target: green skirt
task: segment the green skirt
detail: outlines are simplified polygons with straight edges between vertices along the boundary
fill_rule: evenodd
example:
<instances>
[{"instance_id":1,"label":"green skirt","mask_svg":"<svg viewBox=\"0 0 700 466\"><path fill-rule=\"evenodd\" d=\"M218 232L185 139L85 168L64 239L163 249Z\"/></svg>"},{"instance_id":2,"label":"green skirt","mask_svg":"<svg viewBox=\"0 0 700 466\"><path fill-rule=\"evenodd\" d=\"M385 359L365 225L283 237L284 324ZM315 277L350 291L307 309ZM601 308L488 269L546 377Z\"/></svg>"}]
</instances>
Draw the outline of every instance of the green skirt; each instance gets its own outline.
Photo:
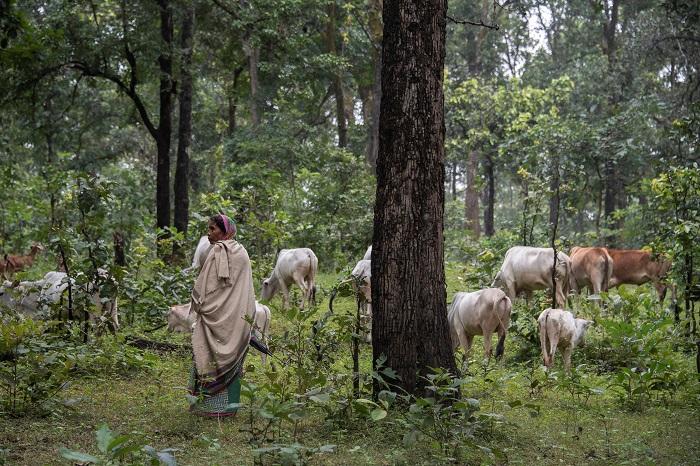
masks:
<instances>
[{"instance_id":1,"label":"green skirt","mask_svg":"<svg viewBox=\"0 0 700 466\"><path fill-rule=\"evenodd\" d=\"M235 415L238 409L237 407L229 407L230 403L240 403L241 380L240 376L236 376L228 386L216 394L212 395L201 394L198 401L190 405L190 412L196 415L211 417L222 417ZM200 392L197 382L195 369L193 367L190 377L190 392L193 394Z\"/></svg>"}]
</instances>

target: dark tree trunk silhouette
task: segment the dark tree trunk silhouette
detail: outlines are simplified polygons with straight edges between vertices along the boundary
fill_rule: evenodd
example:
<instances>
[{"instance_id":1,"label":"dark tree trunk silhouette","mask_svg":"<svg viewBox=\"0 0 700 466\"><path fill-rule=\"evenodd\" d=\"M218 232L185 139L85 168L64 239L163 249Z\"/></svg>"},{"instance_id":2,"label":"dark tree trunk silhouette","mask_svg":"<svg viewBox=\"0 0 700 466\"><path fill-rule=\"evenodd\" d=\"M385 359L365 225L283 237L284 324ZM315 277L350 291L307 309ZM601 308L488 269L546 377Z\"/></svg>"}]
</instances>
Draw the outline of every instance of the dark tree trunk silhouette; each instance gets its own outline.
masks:
<instances>
[{"instance_id":1,"label":"dark tree trunk silhouette","mask_svg":"<svg viewBox=\"0 0 700 466\"><path fill-rule=\"evenodd\" d=\"M489 237L495 235L494 215L495 193L495 188L494 165L493 160L490 155L485 155L484 160L484 171L486 178L484 214L484 234Z\"/></svg>"},{"instance_id":2,"label":"dark tree trunk silhouette","mask_svg":"<svg viewBox=\"0 0 700 466\"><path fill-rule=\"evenodd\" d=\"M193 47L194 24L195 20L194 6L190 4L185 8L182 25L180 48L181 48L181 63L179 103L179 113L178 146L174 187L174 225L176 229L186 235L189 215L189 200L188 191L189 165L190 159L189 154L192 132L192 109L193 79L191 71ZM176 243L173 253L177 256L179 247Z\"/></svg>"},{"instance_id":3,"label":"dark tree trunk silhouette","mask_svg":"<svg viewBox=\"0 0 700 466\"><path fill-rule=\"evenodd\" d=\"M158 59L160 70L160 98L159 121L156 138L157 152L156 213L157 227L163 229L170 226L170 142L172 130L172 105L174 86L172 75L172 59L173 19L172 6L168 0L159 0L161 23L161 37L164 47Z\"/></svg>"},{"instance_id":4,"label":"dark tree trunk silhouette","mask_svg":"<svg viewBox=\"0 0 700 466\"><path fill-rule=\"evenodd\" d=\"M468 157L466 171L465 207L465 227L472 232L475 238L479 238L481 233L480 228L479 195L476 185L476 180L478 168L478 154L477 150L471 150Z\"/></svg>"},{"instance_id":5,"label":"dark tree trunk silhouette","mask_svg":"<svg viewBox=\"0 0 700 466\"><path fill-rule=\"evenodd\" d=\"M444 99L442 87L445 50L446 2L442 0L418 2L399 0L384 3L384 30L381 108L373 246L372 277L373 318L372 334L374 363L385 358L384 365L393 368L401 379L390 381L411 393L421 392L431 367L442 367L455 374L456 370L446 316L446 301L443 242L444 190Z\"/></svg>"}]
</instances>

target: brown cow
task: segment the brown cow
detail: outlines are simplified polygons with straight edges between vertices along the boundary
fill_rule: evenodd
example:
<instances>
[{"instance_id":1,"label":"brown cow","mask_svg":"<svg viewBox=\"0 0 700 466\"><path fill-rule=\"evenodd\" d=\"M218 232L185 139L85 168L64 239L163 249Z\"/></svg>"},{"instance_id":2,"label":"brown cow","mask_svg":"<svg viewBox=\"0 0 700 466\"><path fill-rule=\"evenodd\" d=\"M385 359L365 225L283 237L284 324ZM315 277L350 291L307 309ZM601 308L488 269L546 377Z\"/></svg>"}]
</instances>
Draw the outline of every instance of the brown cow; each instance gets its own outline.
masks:
<instances>
[{"instance_id":1,"label":"brown cow","mask_svg":"<svg viewBox=\"0 0 700 466\"><path fill-rule=\"evenodd\" d=\"M624 284L629 284L640 285L648 282L652 282L658 294L660 302L663 302L667 291L667 284L663 281L671 267L671 261L661 256L653 258L651 253L643 250L606 249L613 260L613 272L609 283L609 287L614 287Z\"/></svg>"},{"instance_id":2,"label":"brown cow","mask_svg":"<svg viewBox=\"0 0 700 466\"><path fill-rule=\"evenodd\" d=\"M580 292L583 287L587 287L593 294L597 295L602 291L607 291L609 287L614 268L614 263L612 258L606 248L598 247L575 247L570 250L571 268L576 284L577 290L574 291Z\"/></svg>"}]
</instances>

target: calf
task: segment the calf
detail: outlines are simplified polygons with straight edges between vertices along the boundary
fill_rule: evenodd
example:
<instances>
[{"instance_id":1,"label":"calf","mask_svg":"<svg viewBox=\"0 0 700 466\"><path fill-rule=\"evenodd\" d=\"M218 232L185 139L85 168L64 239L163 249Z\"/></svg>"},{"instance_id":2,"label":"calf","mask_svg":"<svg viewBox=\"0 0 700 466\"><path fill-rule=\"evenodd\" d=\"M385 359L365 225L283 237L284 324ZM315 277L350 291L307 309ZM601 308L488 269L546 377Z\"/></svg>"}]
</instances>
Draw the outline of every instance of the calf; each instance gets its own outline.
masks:
<instances>
[{"instance_id":1,"label":"calf","mask_svg":"<svg viewBox=\"0 0 700 466\"><path fill-rule=\"evenodd\" d=\"M593 294L598 295L602 291L607 291L612 277L614 267L614 263L612 258L606 249L601 247L575 247L570 250L571 269L576 287L574 291L579 292L584 287L588 287Z\"/></svg>"},{"instance_id":2,"label":"calf","mask_svg":"<svg viewBox=\"0 0 700 466\"><path fill-rule=\"evenodd\" d=\"M171 332L191 333L196 319L196 314L190 312L191 302L184 304L171 306L167 316L167 330ZM271 320L271 313L269 307L262 304L256 301L256 306L253 318L253 331L255 335L263 344L267 345ZM266 364L266 354L261 353L262 364Z\"/></svg>"},{"instance_id":3,"label":"calf","mask_svg":"<svg viewBox=\"0 0 700 466\"><path fill-rule=\"evenodd\" d=\"M31 246L30 253L27 255L5 255L4 260L4 273L8 276L25 269L31 267L37 254L45 249L41 244L36 243Z\"/></svg>"},{"instance_id":4,"label":"calf","mask_svg":"<svg viewBox=\"0 0 700 466\"><path fill-rule=\"evenodd\" d=\"M502 265L494 280L492 287L497 287L503 289L511 300L515 299L519 293L524 292L528 295L534 290L547 289L552 289L558 306L565 306L568 289L575 288L569 257L561 251L557 252L556 269L553 286L552 281L552 270L554 263L554 253L552 248L540 248L521 246L511 247L507 252Z\"/></svg>"},{"instance_id":5,"label":"calf","mask_svg":"<svg viewBox=\"0 0 700 466\"><path fill-rule=\"evenodd\" d=\"M613 271L609 286L614 287L624 284L629 284L640 285L651 281L657 292L660 301L663 302L665 297L668 286L664 281L672 265L668 259L660 256L654 259L651 253L643 250L634 250L608 249L607 250L613 261ZM675 294L675 289L671 289Z\"/></svg>"},{"instance_id":6,"label":"calf","mask_svg":"<svg viewBox=\"0 0 700 466\"><path fill-rule=\"evenodd\" d=\"M455 349L461 345L466 353L470 350L474 335L483 335L484 352L487 357L491 358L491 337L495 331L499 336L496 352L496 358L501 358L504 352L504 346L507 330L509 325L512 306L511 301L502 290L495 288L488 288L483 290L470 293L459 292L455 296L448 312L448 320L453 348Z\"/></svg>"},{"instance_id":7,"label":"calf","mask_svg":"<svg viewBox=\"0 0 700 466\"><path fill-rule=\"evenodd\" d=\"M6 280L0 290L0 302L25 314L35 317L47 312L51 306L56 305L62 298L68 287L68 281L66 272L53 271L46 273L42 279L34 281L25 281L13 283ZM90 296L90 302L99 310L98 315L106 320L115 332L119 327L118 314L118 305L117 298L103 300L100 295L100 288L90 283L86 291ZM109 279L106 269L98 269L101 279ZM90 312L90 319L95 320L95 316Z\"/></svg>"},{"instance_id":8,"label":"calf","mask_svg":"<svg viewBox=\"0 0 700 466\"><path fill-rule=\"evenodd\" d=\"M559 346L563 347L565 370L569 374L571 363L571 355L574 348L583 344L587 328L593 323L590 320L575 318L571 312L560 309L556 309L548 308L542 312L538 318L539 333L542 353L544 363L547 368L551 367L556 350Z\"/></svg>"},{"instance_id":9,"label":"calf","mask_svg":"<svg viewBox=\"0 0 700 466\"><path fill-rule=\"evenodd\" d=\"M289 307L289 286L294 283L302 290L302 301L301 305L303 309L307 300L315 303L315 279L318 269L318 259L312 250L308 248L299 248L295 249L281 249L271 276L263 281L261 295L261 301L270 301L279 290L282 294L285 309Z\"/></svg>"}]
</instances>

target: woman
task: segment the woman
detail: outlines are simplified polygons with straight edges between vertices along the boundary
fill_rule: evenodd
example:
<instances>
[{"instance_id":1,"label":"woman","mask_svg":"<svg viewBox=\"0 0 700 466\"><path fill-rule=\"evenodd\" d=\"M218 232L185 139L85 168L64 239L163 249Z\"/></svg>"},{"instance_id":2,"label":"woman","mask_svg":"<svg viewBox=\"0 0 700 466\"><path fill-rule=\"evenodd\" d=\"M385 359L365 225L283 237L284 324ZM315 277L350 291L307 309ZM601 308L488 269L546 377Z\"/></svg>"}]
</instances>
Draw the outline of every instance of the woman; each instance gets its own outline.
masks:
<instances>
[{"instance_id":1,"label":"woman","mask_svg":"<svg viewBox=\"0 0 700 466\"><path fill-rule=\"evenodd\" d=\"M236 233L235 223L224 214L212 216L208 223L208 238L212 246L195 283L192 293L191 309L195 314L195 322L193 326L192 343L194 358L194 366L190 383L190 393L200 398L190 408L193 413L206 416L225 416L235 414L236 408L227 407L231 403L238 403L240 395L240 377L250 338L251 328L245 318L254 316L255 302L251 265L246 249L233 239Z\"/></svg>"}]
</instances>

